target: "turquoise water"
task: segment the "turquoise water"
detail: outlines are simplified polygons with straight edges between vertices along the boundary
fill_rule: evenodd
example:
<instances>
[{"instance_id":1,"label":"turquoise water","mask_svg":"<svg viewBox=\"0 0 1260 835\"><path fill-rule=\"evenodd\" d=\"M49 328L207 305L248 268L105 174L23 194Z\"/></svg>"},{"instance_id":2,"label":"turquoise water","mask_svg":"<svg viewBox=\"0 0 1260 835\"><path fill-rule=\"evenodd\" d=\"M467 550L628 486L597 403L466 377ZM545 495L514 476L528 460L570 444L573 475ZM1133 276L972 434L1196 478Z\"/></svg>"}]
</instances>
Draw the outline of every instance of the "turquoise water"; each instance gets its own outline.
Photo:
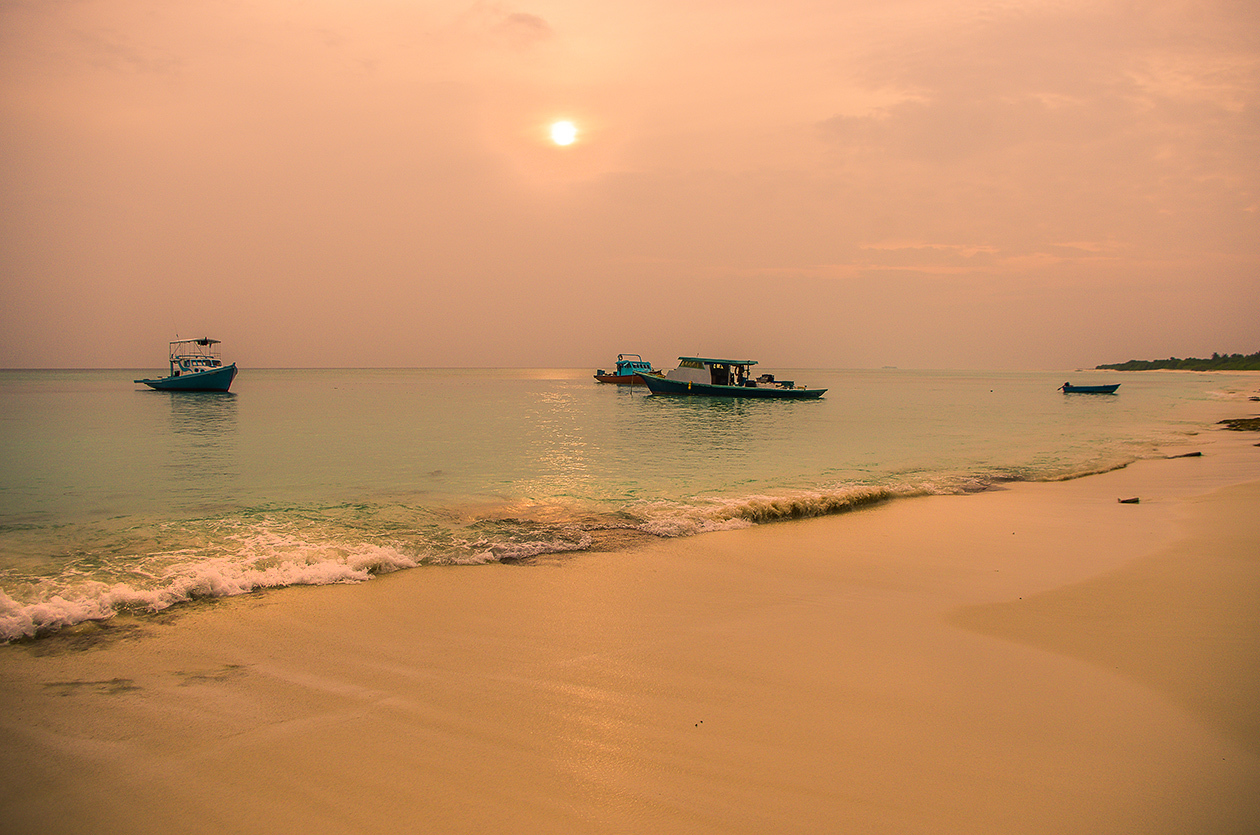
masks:
<instances>
[{"instance_id":1,"label":"turquoise water","mask_svg":"<svg viewBox=\"0 0 1260 835\"><path fill-rule=\"evenodd\" d=\"M361 581L376 573L434 565L524 560L541 554L615 548L649 537L676 536L834 512L902 496L978 490L998 481L1060 479L1109 469L1191 443L1226 400L1244 400L1257 386L1255 376L1181 373L860 371L769 369L779 377L830 389L820 401L739 401L650 395L643 389L595 384L588 369L244 370L229 394L161 393L131 384L143 371L0 371L0 639L13 639L126 609L155 610L197 597L228 595L283 585ZM1065 381L1123 383L1116 396L1063 395L1056 388Z\"/></svg>"}]
</instances>

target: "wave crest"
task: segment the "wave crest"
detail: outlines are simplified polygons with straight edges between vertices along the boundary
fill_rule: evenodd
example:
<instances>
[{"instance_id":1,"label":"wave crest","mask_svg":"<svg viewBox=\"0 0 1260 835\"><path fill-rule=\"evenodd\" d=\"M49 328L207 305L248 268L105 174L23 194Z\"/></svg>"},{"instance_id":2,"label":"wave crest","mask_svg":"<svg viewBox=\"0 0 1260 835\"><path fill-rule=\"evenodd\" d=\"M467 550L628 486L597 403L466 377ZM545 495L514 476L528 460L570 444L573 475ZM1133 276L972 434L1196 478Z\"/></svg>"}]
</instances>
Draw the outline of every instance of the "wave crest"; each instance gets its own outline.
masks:
<instances>
[{"instance_id":1,"label":"wave crest","mask_svg":"<svg viewBox=\"0 0 1260 835\"><path fill-rule=\"evenodd\" d=\"M17 600L0 589L0 642L35 637L86 621L107 619L124 610L156 612L193 599L236 596L261 589L298 585L321 585L362 582L380 574L418 566L418 561L389 546L366 544L352 547L313 546L301 553L280 559L270 555L244 561L224 557L197 561L190 560L168 566L151 585L123 582L109 584L97 581L82 581L69 585L48 581L31 586L26 600Z\"/></svg>"},{"instance_id":2,"label":"wave crest","mask_svg":"<svg viewBox=\"0 0 1260 835\"><path fill-rule=\"evenodd\" d=\"M846 487L828 491L807 492L780 496L757 495L727 500L712 500L707 504L651 510L647 513L648 519L641 527L653 535L671 538L718 530L726 530L779 521L816 517L849 512L896 498L923 494L930 491L916 487Z\"/></svg>"}]
</instances>

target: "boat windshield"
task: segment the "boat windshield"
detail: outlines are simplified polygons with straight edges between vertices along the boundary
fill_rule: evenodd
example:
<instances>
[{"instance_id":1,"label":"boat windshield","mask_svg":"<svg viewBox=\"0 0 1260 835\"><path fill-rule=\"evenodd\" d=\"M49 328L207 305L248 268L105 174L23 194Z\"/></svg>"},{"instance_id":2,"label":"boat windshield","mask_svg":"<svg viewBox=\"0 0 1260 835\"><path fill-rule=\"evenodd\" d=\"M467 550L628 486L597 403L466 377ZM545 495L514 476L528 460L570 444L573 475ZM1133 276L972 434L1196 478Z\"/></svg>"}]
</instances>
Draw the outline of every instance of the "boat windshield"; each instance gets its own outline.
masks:
<instances>
[{"instance_id":1,"label":"boat windshield","mask_svg":"<svg viewBox=\"0 0 1260 835\"><path fill-rule=\"evenodd\" d=\"M220 341L208 338L178 340L170 342L170 354L169 358L172 376L177 376L182 373L193 373L221 367L221 351L218 347Z\"/></svg>"}]
</instances>

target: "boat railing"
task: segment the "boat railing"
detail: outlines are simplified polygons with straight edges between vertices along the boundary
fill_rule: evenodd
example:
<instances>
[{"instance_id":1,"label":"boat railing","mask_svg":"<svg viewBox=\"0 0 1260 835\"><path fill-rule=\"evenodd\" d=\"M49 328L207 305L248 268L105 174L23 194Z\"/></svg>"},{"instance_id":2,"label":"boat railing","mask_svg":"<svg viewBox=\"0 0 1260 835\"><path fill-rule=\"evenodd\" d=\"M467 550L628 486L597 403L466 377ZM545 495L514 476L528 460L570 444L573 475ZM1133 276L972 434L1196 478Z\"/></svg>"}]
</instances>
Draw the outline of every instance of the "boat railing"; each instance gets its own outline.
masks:
<instances>
[{"instance_id":1,"label":"boat railing","mask_svg":"<svg viewBox=\"0 0 1260 835\"><path fill-rule=\"evenodd\" d=\"M220 340L204 338L176 340L169 343L169 360L171 377L208 371L222 367Z\"/></svg>"},{"instance_id":2,"label":"boat railing","mask_svg":"<svg viewBox=\"0 0 1260 835\"><path fill-rule=\"evenodd\" d=\"M188 358L217 358L221 356L221 349L216 347L220 341L208 339L199 339L195 340L178 340L170 343L169 355L172 360Z\"/></svg>"}]
</instances>

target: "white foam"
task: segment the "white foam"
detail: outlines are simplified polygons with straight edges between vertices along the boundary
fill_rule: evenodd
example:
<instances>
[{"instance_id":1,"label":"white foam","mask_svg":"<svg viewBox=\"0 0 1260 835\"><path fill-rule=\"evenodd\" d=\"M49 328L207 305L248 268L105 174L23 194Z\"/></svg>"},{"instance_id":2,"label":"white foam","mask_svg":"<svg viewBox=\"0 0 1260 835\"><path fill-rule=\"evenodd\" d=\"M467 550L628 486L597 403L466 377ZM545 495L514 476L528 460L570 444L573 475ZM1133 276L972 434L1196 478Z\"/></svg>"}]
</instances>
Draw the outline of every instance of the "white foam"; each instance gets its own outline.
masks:
<instances>
[{"instance_id":1,"label":"white foam","mask_svg":"<svg viewBox=\"0 0 1260 835\"><path fill-rule=\"evenodd\" d=\"M320 585L363 582L375 575L417 566L419 561L388 546L365 544L350 546L319 545L302 548L291 542L287 543L293 555L278 559L274 554L248 559L222 557L175 563L167 567L151 586L83 581L66 588L50 584L32 589L34 600L21 602L0 590L0 642L33 636L86 621L106 619L127 608L155 612L198 597L228 597L261 589L297 585Z\"/></svg>"},{"instance_id":2,"label":"white foam","mask_svg":"<svg viewBox=\"0 0 1260 835\"><path fill-rule=\"evenodd\" d=\"M762 523L797 518L808 518L845 512L901 496L920 495L928 491L922 486L908 486L897 488L854 486L841 486L832 490L802 492L775 496L759 495L730 498L710 498L691 505L660 503L643 507L642 511L647 520L641 526L644 531L653 535L672 538L714 531L744 528Z\"/></svg>"},{"instance_id":3,"label":"white foam","mask_svg":"<svg viewBox=\"0 0 1260 835\"><path fill-rule=\"evenodd\" d=\"M580 551L590 547L594 537L584 532L571 540L558 540L554 539L519 542L498 543L488 546L484 544L471 545L472 553L469 557L452 559L455 564L478 564L522 560L544 554Z\"/></svg>"}]
</instances>

